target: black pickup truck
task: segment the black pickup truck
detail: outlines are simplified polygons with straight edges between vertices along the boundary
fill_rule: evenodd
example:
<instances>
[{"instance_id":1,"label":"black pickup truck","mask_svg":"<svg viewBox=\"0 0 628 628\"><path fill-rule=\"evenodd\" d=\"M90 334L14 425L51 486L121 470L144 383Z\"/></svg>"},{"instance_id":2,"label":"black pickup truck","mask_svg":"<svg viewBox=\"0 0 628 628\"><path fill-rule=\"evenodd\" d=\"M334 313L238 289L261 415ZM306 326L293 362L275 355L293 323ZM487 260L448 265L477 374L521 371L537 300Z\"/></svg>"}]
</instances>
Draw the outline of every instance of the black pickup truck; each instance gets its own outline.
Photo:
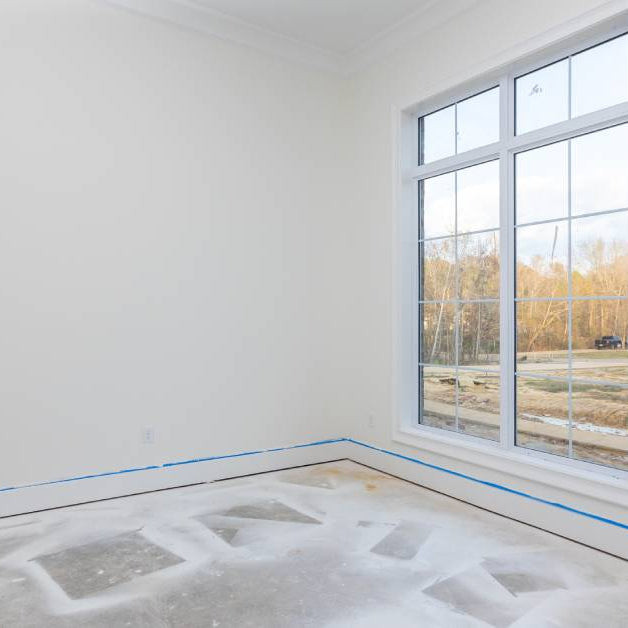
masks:
<instances>
[{"instance_id":1,"label":"black pickup truck","mask_svg":"<svg viewBox=\"0 0 628 628\"><path fill-rule=\"evenodd\" d=\"M613 335L611 336L604 336L600 339L595 339L595 345L596 349L600 350L605 349L622 349L623 345L621 338L618 336Z\"/></svg>"}]
</instances>

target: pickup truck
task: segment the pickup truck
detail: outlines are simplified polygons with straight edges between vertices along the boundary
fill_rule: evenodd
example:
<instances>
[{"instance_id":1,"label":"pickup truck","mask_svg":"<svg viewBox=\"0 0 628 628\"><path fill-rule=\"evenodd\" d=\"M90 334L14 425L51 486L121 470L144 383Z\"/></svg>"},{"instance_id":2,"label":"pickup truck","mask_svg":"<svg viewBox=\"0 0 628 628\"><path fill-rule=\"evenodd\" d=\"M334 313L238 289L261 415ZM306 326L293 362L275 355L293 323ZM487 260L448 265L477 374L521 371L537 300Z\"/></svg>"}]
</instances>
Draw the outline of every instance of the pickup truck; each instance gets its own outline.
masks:
<instances>
[{"instance_id":1,"label":"pickup truck","mask_svg":"<svg viewBox=\"0 0 628 628\"><path fill-rule=\"evenodd\" d=\"M596 349L600 350L605 349L621 349L623 346L622 339L618 336L613 335L609 336L604 336L600 339L595 339L595 345Z\"/></svg>"}]
</instances>

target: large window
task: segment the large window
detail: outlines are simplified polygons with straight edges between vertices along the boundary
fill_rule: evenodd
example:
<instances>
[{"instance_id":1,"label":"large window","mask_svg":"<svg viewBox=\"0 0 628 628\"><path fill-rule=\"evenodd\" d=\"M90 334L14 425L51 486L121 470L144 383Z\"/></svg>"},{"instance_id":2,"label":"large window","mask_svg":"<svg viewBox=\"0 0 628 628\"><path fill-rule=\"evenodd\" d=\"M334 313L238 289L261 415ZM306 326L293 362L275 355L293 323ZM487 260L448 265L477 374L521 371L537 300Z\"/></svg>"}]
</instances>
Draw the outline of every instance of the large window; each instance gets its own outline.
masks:
<instances>
[{"instance_id":1,"label":"large window","mask_svg":"<svg viewBox=\"0 0 628 628\"><path fill-rule=\"evenodd\" d=\"M411 180L416 181L418 262L416 372L418 376L417 421L425 429L496 444L541 456L558 456L573 460L569 464L597 465L628 471L628 34L537 63L525 71L514 70L457 100L449 99L418 114L418 157Z\"/></svg>"}]
</instances>

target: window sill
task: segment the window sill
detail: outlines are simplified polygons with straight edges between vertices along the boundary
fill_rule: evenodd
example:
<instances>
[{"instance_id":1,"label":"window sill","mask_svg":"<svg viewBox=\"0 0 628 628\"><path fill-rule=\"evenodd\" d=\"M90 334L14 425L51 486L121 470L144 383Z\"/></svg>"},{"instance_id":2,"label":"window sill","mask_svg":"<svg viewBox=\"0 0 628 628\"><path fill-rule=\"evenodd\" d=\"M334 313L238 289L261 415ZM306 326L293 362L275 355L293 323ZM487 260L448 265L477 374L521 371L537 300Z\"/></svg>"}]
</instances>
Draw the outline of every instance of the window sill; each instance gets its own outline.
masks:
<instances>
[{"instance_id":1,"label":"window sill","mask_svg":"<svg viewBox=\"0 0 628 628\"><path fill-rule=\"evenodd\" d=\"M557 489L618 507L628 508L628 473L604 468L599 472L573 467L566 463L549 461L519 448L515 450L504 450L496 443L483 443L447 434L441 435L419 427L403 426L394 430L393 441L399 444L423 451L505 476L511 478L504 481L513 488L520 488L522 482L550 487L554 493Z\"/></svg>"}]
</instances>

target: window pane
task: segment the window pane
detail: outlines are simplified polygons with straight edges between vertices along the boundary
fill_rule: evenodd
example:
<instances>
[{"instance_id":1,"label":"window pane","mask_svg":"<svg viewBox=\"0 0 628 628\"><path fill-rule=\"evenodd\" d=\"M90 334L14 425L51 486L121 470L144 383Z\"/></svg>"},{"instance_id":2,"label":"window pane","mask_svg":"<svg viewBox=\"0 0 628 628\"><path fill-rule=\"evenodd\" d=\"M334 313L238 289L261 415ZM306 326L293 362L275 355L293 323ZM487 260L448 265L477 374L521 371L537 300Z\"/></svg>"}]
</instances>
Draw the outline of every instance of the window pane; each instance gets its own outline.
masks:
<instances>
[{"instance_id":1,"label":"window pane","mask_svg":"<svg viewBox=\"0 0 628 628\"><path fill-rule=\"evenodd\" d=\"M442 301L454 298L455 278L455 238L444 238L442 239L432 240L421 243L420 247L423 253L421 268L422 289L419 299L429 301Z\"/></svg>"},{"instance_id":2,"label":"window pane","mask_svg":"<svg viewBox=\"0 0 628 628\"><path fill-rule=\"evenodd\" d=\"M455 233L455 213L456 209L455 192L455 172L442 175L421 181L422 195L422 225L421 238L430 238L451 235Z\"/></svg>"},{"instance_id":3,"label":"window pane","mask_svg":"<svg viewBox=\"0 0 628 628\"><path fill-rule=\"evenodd\" d=\"M499 124L500 120L499 107L499 87L490 90L458 103L457 108L457 152L459 153L499 141Z\"/></svg>"},{"instance_id":4,"label":"window pane","mask_svg":"<svg viewBox=\"0 0 628 628\"><path fill-rule=\"evenodd\" d=\"M618 213L598 215L586 218L572 220L572 248L573 292L574 296L628 296L628 211Z\"/></svg>"},{"instance_id":5,"label":"window pane","mask_svg":"<svg viewBox=\"0 0 628 628\"><path fill-rule=\"evenodd\" d=\"M456 148L456 136L455 105L453 105L422 118L422 158L421 163L428 163L455 154Z\"/></svg>"},{"instance_id":6,"label":"window pane","mask_svg":"<svg viewBox=\"0 0 628 628\"><path fill-rule=\"evenodd\" d=\"M516 303L516 316L517 372L528 372L541 375L562 376L568 376L568 350L569 346L568 305L567 301L534 301Z\"/></svg>"},{"instance_id":7,"label":"window pane","mask_svg":"<svg viewBox=\"0 0 628 628\"><path fill-rule=\"evenodd\" d=\"M461 306L459 320L459 364L467 366L490 367L498 370L500 359L500 326L499 303L468 303Z\"/></svg>"},{"instance_id":8,"label":"window pane","mask_svg":"<svg viewBox=\"0 0 628 628\"><path fill-rule=\"evenodd\" d=\"M608 129L576 138L572 140L572 211L573 215L623 208L628 208L628 123Z\"/></svg>"},{"instance_id":9,"label":"window pane","mask_svg":"<svg viewBox=\"0 0 628 628\"><path fill-rule=\"evenodd\" d=\"M481 234L460 236L457 238L460 291L460 298L466 300L493 298L499 298L500 280L499 232L489 232Z\"/></svg>"},{"instance_id":10,"label":"window pane","mask_svg":"<svg viewBox=\"0 0 628 628\"><path fill-rule=\"evenodd\" d=\"M568 142L560 142L516 155L516 222L519 224L564 217L568 216L568 193L569 189L568 166Z\"/></svg>"},{"instance_id":11,"label":"window pane","mask_svg":"<svg viewBox=\"0 0 628 628\"><path fill-rule=\"evenodd\" d=\"M609 386L574 383L572 401L573 431L573 452L574 458L621 469L628 470L628 390Z\"/></svg>"},{"instance_id":12,"label":"window pane","mask_svg":"<svg viewBox=\"0 0 628 628\"><path fill-rule=\"evenodd\" d=\"M569 109L569 60L566 59L516 79L516 133L520 134L568 119Z\"/></svg>"},{"instance_id":13,"label":"window pane","mask_svg":"<svg viewBox=\"0 0 628 628\"><path fill-rule=\"evenodd\" d=\"M421 424L444 429L455 430L456 404L456 378L455 369L446 369L430 367L420 367L420 374L421 389L419 393L419 420Z\"/></svg>"},{"instance_id":14,"label":"window pane","mask_svg":"<svg viewBox=\"0 0 628 628\"><path fill-rule=\"evenodd\" d=\"M516 377L517 386L516 395L517 412L516 439L517 445L527 448L563 456L568 456L569 431L568 398L568 383L554 380Z\"/></svg>"},{"instance_id":15,"label":"window pane","mask_svg":"<svg viewBox=\"0 0 628 628\"><path fill-rule=\"evenodd\" d=\"M500 219L499 170L499 161L493 161L457 171L457 185L458 233L498 228Z\"/></svg>"},{"instance_id":16,"label":"window pane","mask_svg":"<svg viewBox=\"0 0 628 628\"><path fill-rule=\"evenodd\" d=\"M455 340L455 327L454 323L455 313L455 306L451 304L440 303L438 304L422 304L419 308L419 313L423 323L420 341L420 362L428 364L440 364L455 365L456 361Z\"/></svg>"},{"instance_id":17,"label":"window pane","mask_svg":"<svg viewBox=\"0 0 628 628\"><path fill-rule=\"evenodd\" d=\"M575 55L572 59L572 116L577 116L602 109L628 100L628 34Z\"/></svg>"},{"instance_id":18,"label":"window pane","mask_svg":"<svg viewBox=\"0 0 628 628\"><path fill-rule=\"evenodd\" d=\"M626 345L628 333L628 300L591 300L579 301L575 300L572 306L572 318L573 376L581 379L598 380L621 384L628 384L628 351Z\"/></svg>"},{"instance_id":19,"label":"window pane","mask_svg":"<svg viewBox=\"0 0 628 628\"><path fill-rule=\"evenodd\" d=\"M494 372L460 372L458 378L458 418L459 430L467 434L496 441L500 439L500 381L499 374Z\"/></svg>"},{"instance_id":20,"label":"window pane","mask_svg":"<svg viewBox=\"0 0 628 628\"><path fill-rule=\"evenodd\" d=\"M567 261L568 221L563 221L516 228L517 276L516 294L518 298L558 297L567 295L568 287L567 274Z\"/></svg>"}]
</instances>

